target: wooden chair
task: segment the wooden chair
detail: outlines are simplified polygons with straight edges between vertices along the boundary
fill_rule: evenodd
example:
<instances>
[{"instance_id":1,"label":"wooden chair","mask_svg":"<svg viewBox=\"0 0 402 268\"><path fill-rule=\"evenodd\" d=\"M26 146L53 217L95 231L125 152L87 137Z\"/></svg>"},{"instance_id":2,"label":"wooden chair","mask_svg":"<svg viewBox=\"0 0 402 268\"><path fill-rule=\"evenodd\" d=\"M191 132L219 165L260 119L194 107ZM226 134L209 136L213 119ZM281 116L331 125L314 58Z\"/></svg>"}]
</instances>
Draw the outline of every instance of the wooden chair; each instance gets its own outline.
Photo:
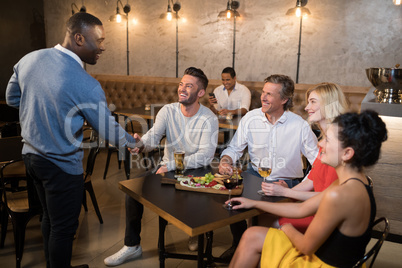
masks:
<instances>
[{"instance_id":1,"label":"wooden chair","mask_svg":"<svg viewBox=\"0 0 402 268\"><path fill-rule=\"evenodd\" d=\"M365 254L363 258L358 261L353 267L362 267L363 264L367 262L371 257L371 262L369 266L365 266L370 268L372 267L377 256L381 248L381 247L389 233L390 229L389 225L389 221L384 217L381 217L374 222L373 227L373 228L383 222L384 226L381 236L371 249Z\"/></svg>"},{"instance_id":2,"label":"wooden chair","mask_svg":"<svg viewBox=\"0 0 402 268\"><path fill-rule=\"evenodd\" d=\"M1 192L2 224L1 245L3 248L8 222L8 216L10 216L13 226L14 237L16 257L16 267L20 268L24 248L25 232L27 224L34 216L42 214L41 206L33 183L30 179L26 177L25 166L23 162L21 153L22 149L22 137L18 136L16 137L4 138L0 139L1 187ZM21 182L25 182L25 186L21 186Z\"/></svg>"},{"instance_id":3,"label":"wooden chair","mask_svg":"<svg viewBox=\"0 0 402 268\"><path fill-rule=\"evenodd\" d=\"M100 223L103 224L103 220L100 211L95 194L92 184L91 179L93 172L95 164L96 158L100 150L98 134L90 128L88 128L84 131L90 131L88 142L89 151L87 159L86 168L84 176L84 183L83 204L84 208L87 213L88 210L86 198L86 192L88 192L90 196L96 213L98 217Z\"/></svg>"}]
</instances>

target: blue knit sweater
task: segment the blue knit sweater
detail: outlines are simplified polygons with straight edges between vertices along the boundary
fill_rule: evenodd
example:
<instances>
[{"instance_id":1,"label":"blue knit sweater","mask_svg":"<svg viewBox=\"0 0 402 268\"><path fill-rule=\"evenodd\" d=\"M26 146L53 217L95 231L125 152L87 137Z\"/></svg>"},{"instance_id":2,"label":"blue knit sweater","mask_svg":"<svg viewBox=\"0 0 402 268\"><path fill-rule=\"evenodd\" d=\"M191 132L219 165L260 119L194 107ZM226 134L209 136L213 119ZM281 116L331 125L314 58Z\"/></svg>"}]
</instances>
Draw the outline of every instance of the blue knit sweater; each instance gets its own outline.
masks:
<instances>
[{"instance_id":1,"label":"blue knit sweater","mask_svg":"<svg viewBox=\"0 0 402 268\"><path fill-rule=\"evenodd\" d=\"M6 92L6 99L9 106L19 108L19 114L23 140L24 141L23 154L31 153L39 155L51 161L67 173L77 175L83 173L82 161L83 157L83 151L80 147L83 139L82 129L85 118L101 137L118 146L133 145L135 141L132 136L125 132L115 120L107 106L105 95L99 83L82 68L79 63L70 56L54 48L50 48L32 52L23 57L14 67L14 72L8 84Z\"/></svg>"}]
</instances>

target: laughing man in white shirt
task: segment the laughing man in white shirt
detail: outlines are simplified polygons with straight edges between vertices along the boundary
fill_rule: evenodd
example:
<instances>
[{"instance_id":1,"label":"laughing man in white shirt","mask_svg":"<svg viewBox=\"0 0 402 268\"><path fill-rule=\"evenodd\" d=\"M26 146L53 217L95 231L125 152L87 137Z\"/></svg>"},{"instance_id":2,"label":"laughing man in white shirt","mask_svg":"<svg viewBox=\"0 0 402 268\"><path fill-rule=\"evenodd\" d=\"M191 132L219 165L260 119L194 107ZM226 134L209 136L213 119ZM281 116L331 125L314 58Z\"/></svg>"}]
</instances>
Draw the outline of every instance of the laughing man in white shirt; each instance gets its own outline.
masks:
<instances>
[{"instance_id":1,"label":"laughing man in white shirt","mask_svg":"<svg viewBox=\"0 0 402 268\"><path fill-rule=\"evenodd\" d=\"M245 86L241 84L236 81L236 73L234 69L230 67L227 67L223 69L221 76L222 76L222 85L214 89L213 95L210 94L209 99L210 109L216 114L225 116L229 113L235 115L243 115L247 113L250 107L251 99L251 94L249 89Z\"/></svg>"}]
</instances>

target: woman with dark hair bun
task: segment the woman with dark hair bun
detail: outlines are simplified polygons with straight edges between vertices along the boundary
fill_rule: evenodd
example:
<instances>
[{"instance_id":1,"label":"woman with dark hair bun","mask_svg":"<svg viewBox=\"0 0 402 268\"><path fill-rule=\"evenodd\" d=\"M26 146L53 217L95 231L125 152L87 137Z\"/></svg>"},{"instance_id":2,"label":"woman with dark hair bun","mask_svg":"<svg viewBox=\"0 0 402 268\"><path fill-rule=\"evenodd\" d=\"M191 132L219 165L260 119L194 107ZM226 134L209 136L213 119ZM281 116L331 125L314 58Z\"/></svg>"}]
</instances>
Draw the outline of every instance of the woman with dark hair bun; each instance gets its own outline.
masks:
<instances>
[{"instance_id":1,"label":"woman with dark hair bun","mask_svg":"<svg viewBox=\"0 0 402 268\"><path fill-rule=\"evenodd\" d=\"M341 142L343 147L352 147L355 151L355 157L349 163L361 171L362 167L374 165L378 160L380 151L381 143L387 139L387 133L384 122L379 118L377 113L371 110L367 110L359 115L352 113L348 113L341 117L336 118L334 122L342 129L339 133L339 139ZM348 124L348 128L343 127Z\"/></svg>"},{"instance_id":2,"label":"woman with dark hair bun","mask_svg":"<svg viewBox=\"0 0 402 268\"><path fill-rule=\"evenodd\" d=\"M334 167L339 179L324 191L302 203L273 203L246 199L241 197L231 199L240 203L233 209L254 208L285 217L293 216L298 218L315 214L314 218L304 234L300 232L290 224L283 224L280 229L261 227L251 227L244 233L236 252L229 267L257 267L260 262L260 267L351 267L364 256L366 246L371 238L371 231L376 212L376 206L372 190L372 180L364 174L364 168L373 165L378 161L382 142L387 139L387 132L385 124L375 111L366 111L359 114L349 113L338 116L329 126L324 139L320 141L319 145L322 149L320 157L324 164Z\"/></svg>"}]
</instances>

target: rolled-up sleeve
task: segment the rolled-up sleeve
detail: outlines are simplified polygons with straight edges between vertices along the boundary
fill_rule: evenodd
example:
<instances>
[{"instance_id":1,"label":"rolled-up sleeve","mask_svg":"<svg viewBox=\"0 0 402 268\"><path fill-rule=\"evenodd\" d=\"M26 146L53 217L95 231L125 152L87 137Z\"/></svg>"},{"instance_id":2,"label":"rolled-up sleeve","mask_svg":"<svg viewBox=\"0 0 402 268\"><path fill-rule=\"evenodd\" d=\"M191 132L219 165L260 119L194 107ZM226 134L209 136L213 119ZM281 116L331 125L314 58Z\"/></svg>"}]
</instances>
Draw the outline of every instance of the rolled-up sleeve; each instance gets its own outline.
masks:
<instances>
[{"instance_id":1,"label":"rolled-up sleeve","mask_svg":"<svg viewBox=\"0 0 402 268\"><path fill-rule=\"evenodd\" d=\"M244 117L240 122L238 127L230 143L226 149L222 152L221 157L225 155L229 156L232 160L234 162L236 162L242 155L244 150L248 144L247 135L247 129L245 128L245 124L246 120Z\"/></svg>"}]
</instances>

